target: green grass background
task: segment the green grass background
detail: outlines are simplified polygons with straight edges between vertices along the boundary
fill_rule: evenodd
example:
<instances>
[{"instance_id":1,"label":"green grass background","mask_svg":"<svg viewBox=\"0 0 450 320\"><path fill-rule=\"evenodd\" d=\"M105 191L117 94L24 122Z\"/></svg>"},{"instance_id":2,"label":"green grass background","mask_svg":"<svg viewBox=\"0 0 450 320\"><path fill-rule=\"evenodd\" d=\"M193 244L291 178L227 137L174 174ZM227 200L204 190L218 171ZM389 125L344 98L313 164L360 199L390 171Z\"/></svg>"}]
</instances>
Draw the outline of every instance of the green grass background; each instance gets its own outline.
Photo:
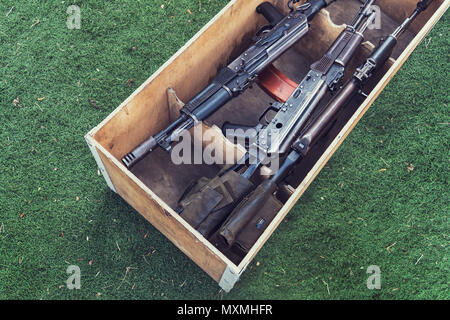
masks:
<instances>
[{"instance_id":1,"label":"green grass background","mask_svg":"<svg viewBox=\"0 0 450 320\"><path fill-rule=\"evenodd\" d=\"M253 261L232 292L227 295L201 270L118 196L107 188L83 139L84 134L101 121L220 10L227 0L127 1L23 1L2 0L0 8L0 299L369 299L449 299L449 189L448 185L449 133L449 13L444 16L399 72ZM81 290L68 290L65 286L67 267L73 264L82 268ZM80 5L82 14L82 30L68 30L66 8L71 4ZM368 290L366 285L368 265L379 265L382 273L382 290ZM410 173L406 167L411 164L415 167Z\"/></svg>"}]
</instances>

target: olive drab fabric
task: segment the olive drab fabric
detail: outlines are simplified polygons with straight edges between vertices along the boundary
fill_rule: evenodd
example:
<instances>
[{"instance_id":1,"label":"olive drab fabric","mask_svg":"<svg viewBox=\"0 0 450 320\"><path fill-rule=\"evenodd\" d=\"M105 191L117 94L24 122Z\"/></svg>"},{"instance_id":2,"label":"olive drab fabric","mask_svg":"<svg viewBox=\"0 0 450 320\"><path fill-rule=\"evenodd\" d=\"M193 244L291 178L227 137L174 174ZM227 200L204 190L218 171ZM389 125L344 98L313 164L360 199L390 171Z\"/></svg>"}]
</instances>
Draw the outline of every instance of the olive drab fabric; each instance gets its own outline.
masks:
<instances>
[{"instance_id":1,"label":"olive drab fabric","mask_svg":"<svg viewBox=\"0 0 450 320\"><path fill-rule=\"evenodd\" d=\"M182 208L181 217L184 219L203 235L207 237L218 228L235 206L253 187L253 183L232 170L221 176L217 176L211 179L206 178L202 178L188 189L178 204Z\"/></svg>"}]
</instances>

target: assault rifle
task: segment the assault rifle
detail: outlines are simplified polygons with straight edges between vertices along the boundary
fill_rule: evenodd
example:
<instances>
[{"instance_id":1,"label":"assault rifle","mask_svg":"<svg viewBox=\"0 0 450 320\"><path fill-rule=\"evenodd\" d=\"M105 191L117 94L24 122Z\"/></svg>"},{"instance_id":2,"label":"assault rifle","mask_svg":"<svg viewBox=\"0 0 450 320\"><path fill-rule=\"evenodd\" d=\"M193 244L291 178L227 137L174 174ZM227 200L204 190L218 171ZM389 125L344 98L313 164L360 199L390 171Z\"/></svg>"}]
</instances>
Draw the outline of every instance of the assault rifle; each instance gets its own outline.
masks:
<instances>
[{"instance_id":1,"label":"assault rifle","mask_svg":"<svg viewBox=\"0 0 450 320\"><path fill-rule=\"evenodd\" d=\"M363 40L363 33L372 22L376 14L371 7L376 0L366 0L352 21L341 33L322 58L312 65L310 70L303 80L285 103L272 104L264 113L262 117L270 110L275 110L277 115L266 125L258 125L259 130L256 135L255 141L251 144L247 153L235 166L222 172L208 184L199 187L186 198L181 201L177 211L188 222L204 235L208 235L223 222L240 200L254 188L250 180L258 168L268 159L275 155L284 154L319 102L328 91L335 89L344 76L345 67ZM238 173L251 159L255 159L242 174ZM225 189L232 189L224 195ZM220 189L221 195L214 191ZM230 198L234 201L224 201Z\"/></svg>"},{"instance_id":2,"label":"assault rifle","mask_svg":"<svg viewBox=\"0 0 450 320\"><path fill-rule=\"evenodd\" d=\"M295 164L299 162L302 158L306 156L312 145L321 135L336 115L356 94L360 92L366 81L372 77L375 73L390 57L399 37L419 14L426 9L432 0L423 0L418 3L416 8L412 14L391 34L381 41L379 45L373 52L363 65L359 68L351 79L344 85L316 119L303 132L295 141L291 146L291 151L278 171L269 179L263 182L235 208L227 222L221 228L220 233L229 245L232 245L241 230L263 207L268 199L276 190L278 185L289 173Z\"/></svg>"},{"instance_id":3,"label":"assault rifle","mask_svg":"<svg viewBox=\"0 0 450 320\"><path fill-rule=\"evenodd\" d=\"M249 151L241 162L254 158L254 163L250 165L243 175L248 180L260 166L264 162L273 155L277 156L286 152L295 137L304 126L319 103L328 91L334 91L343 79L346 66L364 39L363 34L375 18L376 13L371 7L376 0L366 0L353 20L341 33L322 58L313 64L310 70L291 95L284 103L276 102L271 104L262 115L261 120L271 110L277 112L273 119L259 131L254 142L249 146ZM227 126L223 128L227 132Z\"/></svg>"},{"instance_id":4,"label":"assault rifle","mask_svg":"<svg viewBox=\"0 0 450 320\"><path fill-rule=\"evenodd\" d=\"M191 100L181 109L181 116L166 128L154 136L150 137L121 159L127 168L130 168L155 148L160 147L169 152L173 141L177 140L181 133L191 128L200 121L204 120L233 98L239 95L251 85L260 73L309 31L309 23L318 12L336 0L309 0L294 9L293 4L300 0L290 0L288 4L291 11L289 15L284 16L268 2L263 3L257 7L257 12L263 15L269 22L271 26L263 28L259 33L255 43L224 69L220 70L214 80Z\"/></svg>"}]
</instances>

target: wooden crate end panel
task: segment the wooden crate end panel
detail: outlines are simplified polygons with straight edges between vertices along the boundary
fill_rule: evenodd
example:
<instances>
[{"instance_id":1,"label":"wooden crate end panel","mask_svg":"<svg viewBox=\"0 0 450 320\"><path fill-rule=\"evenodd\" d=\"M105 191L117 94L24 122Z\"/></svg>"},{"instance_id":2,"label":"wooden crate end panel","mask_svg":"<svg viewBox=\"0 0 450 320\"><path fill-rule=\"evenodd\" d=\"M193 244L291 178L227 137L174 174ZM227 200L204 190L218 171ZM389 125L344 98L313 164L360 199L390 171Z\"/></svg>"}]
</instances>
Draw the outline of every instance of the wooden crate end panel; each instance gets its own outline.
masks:
<instances>
[{"instance_id":1,"label":"wooden crate end panel","mask_svg":"<svg viewBox=\"0 0 450 320\"><path fill-rule=\"evenodd\" d=\"M117 192L115 188L114 184L113 184L108 172L105 167L99 155L99 151L94 145L92 139L94 139L92 137L89 132L85 137L85 140L97 164L98 168L103 176L108 186L113 192Z\"/></svg>"},{"instance_id":2,"label":"wooden crate end panel","mask_svg":"<svg viewBox=\"0 0 450 320\"><path fill-rule=\"evenodd\" d=\"M196 263L201 268L212 277L215 281L219 282L226 267L226 263L203 243L196 238L194 234L173 217L132 180L106 156L100 153L100 157L109 173L119 195L125 200L156 228L162 233L176 246Z\"/></svg>"}]
</instances>

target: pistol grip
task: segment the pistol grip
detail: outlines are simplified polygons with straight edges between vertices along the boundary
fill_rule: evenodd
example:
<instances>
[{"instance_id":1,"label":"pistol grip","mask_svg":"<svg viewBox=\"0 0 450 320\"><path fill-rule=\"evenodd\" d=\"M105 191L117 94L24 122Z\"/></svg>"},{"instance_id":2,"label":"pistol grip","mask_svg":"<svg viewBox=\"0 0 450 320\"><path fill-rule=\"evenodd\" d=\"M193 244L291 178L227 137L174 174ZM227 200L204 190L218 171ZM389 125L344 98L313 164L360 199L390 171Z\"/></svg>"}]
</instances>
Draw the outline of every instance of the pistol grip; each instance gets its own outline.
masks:
<instances>
[{"instance_id":1,"label":"pistol grip","mask_svg":"<svg viewBox=\"0 0 450 320\"><path fill-rule=\"evenodd\" d=\"M281 21L284 17L284 15L280 12L269 2L264 2L257 7L256 11L264 16L269 23L273 27Z\"/></svg>"}]
</instances>

